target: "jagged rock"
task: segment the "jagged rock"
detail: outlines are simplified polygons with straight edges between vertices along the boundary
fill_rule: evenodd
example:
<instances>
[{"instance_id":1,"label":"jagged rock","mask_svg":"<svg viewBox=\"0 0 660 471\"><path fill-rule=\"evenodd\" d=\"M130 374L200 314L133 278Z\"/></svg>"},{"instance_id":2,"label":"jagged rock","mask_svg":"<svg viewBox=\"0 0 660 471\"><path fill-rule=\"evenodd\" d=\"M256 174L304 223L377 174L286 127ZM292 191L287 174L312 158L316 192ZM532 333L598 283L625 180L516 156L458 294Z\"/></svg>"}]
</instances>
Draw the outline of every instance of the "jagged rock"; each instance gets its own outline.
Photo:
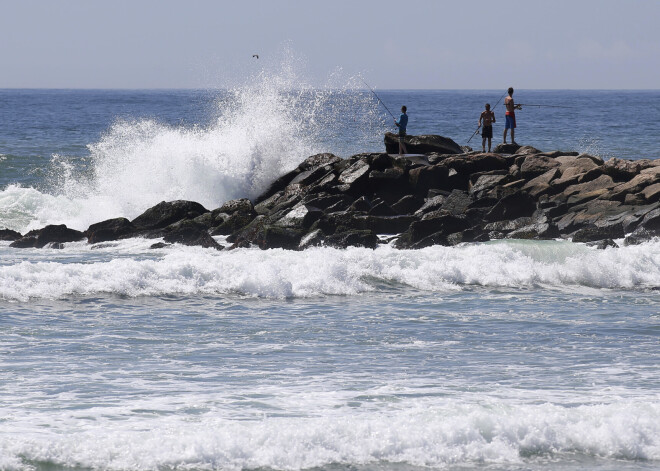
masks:
<instances>
[{"instance_id":1,"label":"jagged rock","mask_svg":"<svg viewBox=\"0 0 660 471\"><path fill-rule=\"evenodd\" d=\"M559 230L555 224L546 222L537 222L519 228L512 231L507 234L507 238L516 239L539 239L543 240L552 239L559 237Z\"/></svg>"},{"instance_id":2,"label":"jagged rock","mask_svg":"<svg viewBox=\"0 0 660 471\"><path fill-rule=\"evenodd\" d=\"M20 233L9 229L3 229L1 230L0 231L0 240L3 241L14 241L19 239L23 236Z\"/></svg>"},{"instance_id":3,"label":"jagged rock","mask_svg":"<svg viewBox=\"0 0 660 471\"><path fill-rule=\"evenodd\" d=\"M374 249L379 245L379 240L377 235L371 230L347 230L349 231L338 232L325 238L325 244L332 247L345 248L352 246L357 247L362 247Z\"/></svg>"},{"instance_id":4,"label":"jagged rock","mask_svg":"<svg viewBox=\"0 0 660 471\"><path fill-rule=\"evenodd\" d=\"M533 178L543 174L553 168L560 167L561 163L550 157L542 155L530 155L525 158L520 167L521 174L523 178Z\"/></svg>"},{"instance_id":5,"label":"jagged rock","mask_svg":"<svg viewBox=\"0 0 660 471\"><path fill-rule=\"evenodd\" d=\"M346 193L359 194L367 188L368 184L368 177L371 170L369 164L364 160L359 160L352 165L340 173L338 180L340 191Z\"/></svg>"},{"instance_id":6,"label":"jagged rock","mask_svg":"<svg viewBox=\"0 0 660 471\"><path fill-rule=\"evenodd\" d=\"M643 227L640 227L624 238L624 246L637 245L642 243L647 242L653 239L658 236L657 232L649 230Z\"/></svg>"},{"instance_id":7,"label":"jagged rock","mask_svg":"<svg viewBox=\"0 0 660 471\"><path fill-rule=\"evenodd\" d=\"M78 241L85 239L84 233L67 227L65 224L60 225L48 225L41 229L28 232L27 234L11 243L9 247L22 248L43 248L49 244L58 243L64 243Z\"/></svg>"},{"instance_id":8,"label":"jagged rock","mask_svg":"<svg viewBox=\"0 0 660 471\"><path fill-rule=\"evenodd\" d=\"M290 250L297 249L305 232L302 228L296 227L286 227L274 225L265 225L262 231L256 241L260 248L264 249L281 248Z\"/></svg>"},{"instance_id":9,"label":"jagged rock","mask_svg":"<svg viewBox=\"0 0 660 471\"><path fill-rule=\"evenodd\" d=\"M348 209L353 212L368 212L373 206L370 200L366 196L362 196L353 202Z\"/></svg>"},{"instance_id":10,"label":"jagged rock","mask_svg":"<svg viewBox=\"0 0 660 471\"><path fill-rule=\"evenodd\" d=\"M603 250L607 248L619 248L618 244L611 239L606 239L604 240L588 242L587 241L586 245L591 247L595 247L596 249Z\"/></svg>"},{"instance_id":11,"label":"jagged rock","mask_svg":"<svg viewBox=\"0 0 660 471\"><path fill-rule=\"evenodd\" d=\"M414 214L420 216L422 216L427 213L435 211L441 208L446 201L448 196L442 195L438 195L427 199L424 203Z\"/></svg>"},{"instance_id":12,"label":"jagged rock","mask_svg":"<svg viewBox=\"0 0 660 471\"><path fill-rule=\"evenodd\" d=\"M607 239L621 238L625 236L622 224L618 223L610 226L596 226L596 225L585 227L576 231L572 237L573 242L589 242Z\"/></svg>"},{"instance_id":13,"label":"jagged rock","mask_svg":"<svg viewBox=\"0 0 660 471\"><path fill-rule=\"evenodd\" d=\"M386 203L383 201L379 201L368 211L369 215L376 216L395 216L396 212Z\"/></svg>"},{"instance_id":14,"label":"jagged rock","mask_svg":"<svg viewBox=\"0 0 660 471\"><path fill-rule=\"evenodd\" d=\"M496 221L506 219L514 219L519 217L530 216L533 214L536 209L536 202L532 196L525 192L519 191L504 197L487 213L485 219L488 221Z\"/></svg>"},{"instance_id":15,"label":"jagged rock","mask_svg":"<svg viewBox=\"0 0 660 471\"><path fill-rule=\"evenodd\" d=\"M449 196L447 196L441 208L443 210L453 215L459 215L464 213L473 202L475 200L465 192L460 190L453 190Z\"/></svg>"},{"instance_id":16,"label":"jagged rock","mask_svg":"<svg viewBox=\"0 0 660 471\"><path fill-rule=\"evenodd\" d=\"M469 189L469 194L479 198L486 192L496 186L505 184L510 182L512 177L507 173L503 174L499 173L497 174L493 174L479 175L474 183L470 182Z\"/></svg>"},{"instance_id":17,"label":"jagged rock","mask_svg":"<svg viewBox=\"0 0 660 471\"><path fill-rule=\"evenodd\" d=\"M180 220L187 219L192 219L209 211L200 204L195 202L182 200L167 202L164 201L147 210L131 222L139 230L146 230L161 229Z\"/></svg>"},{"instance_id":18,"label":"jagged rock","mask_svg":"<svg viewBox=\"0 0 660 471\"><path fill-rule=\"evenodd\" d=\"M149 248L152 249L159 249L171 246L173 244L169 244L164 242L153 243Z\"/></svg>"},{"instance_id":19,"label":"jagged rock","mask_svg":"<svg viewBox=\"0 0 660 471\"><path fill-rule=\"evenodd\" d=\"M494 148L493 152L499 154L515 154L521 146L517 144L507 144L501 143Z\"/></svg>"},{"instance_id":20,"label":"jagged rock","mask_svg":"<svg viewBox=\"0 0 660 471\"><path fill-rule=\"evenodd\" d=\"M404 140L408 154L428 154L432 153L445 154L460 154L464 152L458 144L451 139L437 135L421 135L417 136L411 135L407 135ZM387 154L398 154L399 150L399 135L387 132L384 140Z\"/></svg>"},{"instance_id":21,"label":"jagged rock","mask_svg":"<svg viewBox=\"0 0 660 471\"><path fill-rule=\"evenodd\" d=\"M116 240L128 237L135 233L137 229L135 225L125 218L114 218L91 225L85 232L89 243L93 244L96 243Z\"/></svg>"},{"instance_id":22,"label":"jagged rock","mask_svg":"<svg viewBox=\"0 0 660 471\"><path fill-rule=\"evenodd\" d=\"M397 234L408 230L412 223L418 220L416 217L408 215L384 216L357 216L358 221L365 221L359 227L373 231L378 234Z\"/></svg>"},{"instance_id":23,"label":"jagged rock","mask_svg":"<svg viewBox=\"0 0 660 471\"><path fill-rule=\"evenodd\" d=\"M414 195L406 195L392 205L392 209L398 214L409 214L413 213L422 207L424 203L423 199Z\"/></svg>"},{"instance_id":24,"label":"jagged rock","mask_svg":"<svg viewBox=\"0 0 660 471\"><path fill-rule=\"evenodd\" d=\"M623 160L616 158L611 158L603 164L603 171L618 181L627 180L631 179L642 171L639 162Z\"/></svg>"},{"instance_id":25,"label":"jagged rock","mask_svg":"<svg viewBox=\"0 0 660 471\"><path fill-rule=\"evenodd\" d=\"M276 220L273 224L277 226L292 228L308 229L317 220L323 216L323 211L311 205L300 204L296 206L282 217Z\"/></svg>"},{"instance_id":26,"label":"jagged rock","mask_svg":"<svg viewBox=\"0 0 660 471\"><path fill-rule=\"evenodd\" d=\"M245 212L241 210L237 210L231 214L224 213L214 214L215 218L215 221L221 220L220 223L211 229L211 235L229 235L248 225L256 216L256 212Z\"/></svg>"},{"instance_id":27,"label":"jagged rock","mask_svg":"<svg viewBox=\"0 0 660 471\"><path fill-rule=\"evenodd\" d=\"M182 220L165 228L164 231L163 241L170 243L177 243L189 246L200 246L206 248L213 248L221 251L224 248L214 240L203 225L196 223L191 220Z\"/></svg>"},{"instance_id":28,"label":"jagged rock","mask_svg":"<svg viewBox=\"0 0 660 471\"><path fill-rule=\"evenodd\" d=\"M430 189L441 189L447 186L447 181L449 170L448 168L441 164L436 165L420 167L410 170L409 175L409 182L415 194L420 195L426 195Z\"/></svg>"},{"instance_id":29,"label":"jagged rock","mask_svg":"<svg viewBox=\"0 0 660 471\"><path fill-rule=\"evenodd\" d=\"M640 173L627 182L615 186L607 195L603 196L603 199L615 200L620 201L624 201L627 194L632 193L638 193L647 187L659 181L660 180L660 176L653 174L642 174Z\"/></svg>"},{"instance_id":30,"label":"jagged rock","mask_svg":"<svg viewBox=\"0 0 660 471\"><path fill-rule=\"evenodd\" d=\"M325 242L325 236L319 228L304 235L301 239L298 246L298 250L303 250L312 247L324 246Z\"/></svg>"},{"instance_id":31,"label":"jagged rock","mask_svg":"<svg viewBox=\"0 0 660 471\"><path fill-rule=\"evenodd\" d=\"M465 217L456 216L448 214L438 214L433 217L413 222L408 230L411 236L410 239L411 243L415 243L432 234L439 233L446 235L464 230L469 227L469 223Z\"/></svg>"}]
</instances>

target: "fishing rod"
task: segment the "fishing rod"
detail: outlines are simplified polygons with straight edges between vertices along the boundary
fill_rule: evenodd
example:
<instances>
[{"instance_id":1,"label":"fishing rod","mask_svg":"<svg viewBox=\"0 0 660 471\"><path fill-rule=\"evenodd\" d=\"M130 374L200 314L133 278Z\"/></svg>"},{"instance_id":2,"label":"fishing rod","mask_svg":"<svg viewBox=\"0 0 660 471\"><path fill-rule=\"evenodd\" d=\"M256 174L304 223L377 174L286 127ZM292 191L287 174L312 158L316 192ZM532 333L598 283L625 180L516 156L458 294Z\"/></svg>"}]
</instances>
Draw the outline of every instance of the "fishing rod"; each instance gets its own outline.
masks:
<instances>
[{"instance_id":1,"label":"fishing rod","mask_svg":"<svg viewBox=\"0 0 660 471\"><path fill-rule=\"evenodd\" d=\"M376 93L366 82L367 81L362 80L365 85L366 85L376 98L384 107L392 117L395 121L396 119L395 117L389 109Z\"/></svg>"},{"instance_id":2,"label":"fishing rod","mask_svg":"<svg viewBox=\"0 0 660 471\"><path fill-rule=\"evenodd\" d=\"M544 107L563 108L573 108L570 106L548 105L544 104L532 104L518 103L520 104L516 104L516 106L525 106Z\"/></svg>"},{"instance_id":3,"label":"fishing rod","mask_svg":"<svg viewBox=\"0 0 660 471\"><path fill-rule=\"evenodd\" d=\"M503 98L508 94L508 91L507 91L500 97L496 103L491 109L491 110L493 113L496 106L497 106L502 99ZM478 133L480 126L478 126L474 133L472 135L468 140L467 143L469 143L474 136L475 135Z\"/></svg>"}]
</instances>

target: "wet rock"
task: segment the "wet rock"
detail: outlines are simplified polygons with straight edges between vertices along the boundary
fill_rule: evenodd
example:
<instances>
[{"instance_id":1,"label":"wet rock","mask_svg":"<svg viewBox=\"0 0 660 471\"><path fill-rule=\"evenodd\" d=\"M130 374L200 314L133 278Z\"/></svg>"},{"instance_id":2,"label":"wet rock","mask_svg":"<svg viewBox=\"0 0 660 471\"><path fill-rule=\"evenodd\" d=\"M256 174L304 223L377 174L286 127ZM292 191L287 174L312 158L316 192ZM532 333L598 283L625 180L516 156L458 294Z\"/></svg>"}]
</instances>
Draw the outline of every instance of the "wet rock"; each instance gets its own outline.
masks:
<instances>
[{"instance_id":1,"label":"wet rock","mask_svg":"<svg viewBox=\"0 0 660 471\"><path fill-rule=\"evenodd\" d=\"M618 244L611 239L606 239L604 240L588 242L586 244L587 246L594 247L597 249L602 250L609 248L619 248Z\"/></svg>"},{"instance_id":2,"label":"wet rock","mask_svg":"<svg viewBox=\"0 0 660 471\"><path fill-rule=\"evenodd\" d=\"M101 242L112 241L128 237L136 233L137 229L135 225L125 218L114 218L91 225L85 232L88 240L88 243L93 244Z\"/></svg>"},{"instance_id":3,"label":"wet rock","mask_svg":"<svg viewBox=\"0 0 660 471\"><path fill-rule=\"evenodd\" d=\"M573 242L588 242L597 241L605 239L612 239L624 237L624 233L622 223L605 226L597 226L595 225L582 228L575 232L572 237Z\"/></svg>"},{"instance_id":4,"label":"wet rock","mask_svg":"<svg viewBox=\"0 0 660 471\"><path fill-rule=\"evenodd\" d=\"M9 229L1 229L0 232L0 241L14 241L19 239L23 236L20 233Z\"/></svg>"},{"instance_id":5,"label":"wet rock","mask_svg":"<svg viewBox=\"0 0 660 471\"><path fill-rule=\"evenodd\" d=\"M11 243L9 247L22 248L42 248L49 244L56 243L63 243L79 241L85 239L84 233L67 227L65 224L60 225L49 225L41 229L28 232L25 236Z\"/></svg>"},{"instance_id":6,"label":"wet rock","mask_svg":"<svg viewBox=\"0 0 660 471\"><path fill-rule=\"evenodd\" d=\"M220 251L224 248L214 240L203 225L196 223L191 220L184 220L176 223L165 228L164 231L163 241L170 243L176 243L189 246L200 246L206 248L213 248Z\"/></svg>"},{"instance_id":7,"label":"wet rock","mask_svg":"<svg viewBox=\"0 0 660 471\"><path fill-rule=\"evenodd\" d=\"M374 249L379 245L379 239L375 232L368 230L347 230L349 231L338 232L325 238L325 244L329 246L338 248L357 247L362 247Z\"/></svg>"},{"instance_id":8,"label":"wet rock","mask_svg":"<svg viewBox=\"0 0 660 471\"><path fill-rule=\"evenodd\" d=\"M366 190L368 186L368 177L371 170L369 164L364 160L359 160L347 168L339 175L338 182L340 191L345 193L360 194Z\"/></svg>"},{"instance_id":9,"label":"wet rock","mask_svg":"<svg viewBox=\"0 0 660 471\"><path fill-rule=\"evenodd\" d=\"M160 229L183 219L192 219L209 211L200 204L192 201L176 200L178 201L166 202L164 201L147 210L131 222L139 230L147 230Z\"/></svg>"}]
</instances>

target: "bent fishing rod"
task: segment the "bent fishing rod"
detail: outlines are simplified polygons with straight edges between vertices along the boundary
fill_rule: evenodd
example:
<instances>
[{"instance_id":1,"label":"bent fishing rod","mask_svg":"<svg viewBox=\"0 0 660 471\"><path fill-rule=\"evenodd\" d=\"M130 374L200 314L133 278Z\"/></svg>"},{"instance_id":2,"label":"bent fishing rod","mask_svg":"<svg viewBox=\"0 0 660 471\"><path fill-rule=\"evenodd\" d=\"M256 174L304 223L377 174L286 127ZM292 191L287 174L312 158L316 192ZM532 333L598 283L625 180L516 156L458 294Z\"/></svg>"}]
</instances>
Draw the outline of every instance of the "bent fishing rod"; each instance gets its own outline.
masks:
<instances>
[{"instance_id":1,"label":"bent fishing rod","mask_svg":"<svg viewBox=\"0 0 660 471\"><path fill-rule=\"evenodd\" d=\"M366 81L362 80L365 85L366 85L376 98L383 106L385 108L395 121L396 121L396 118L395 117L389 109L372 88L372 87L367 84Z\"/></svg>"},{"instance_id":2,"label":"bent fishing rod","mask_svg":"<svg viewBox=\"0 0 660 471\"><path fill-rule=\"evenodd\" d=\"M491 108L491 112L494 112L494 110L499 103L508 93L508 91L507 91L499 98L495 105ZM480 126L478 126L474 133L472 135L468 140L466 144L470 142L473 137L478 133Z\"/></svg>"}]
</instances>

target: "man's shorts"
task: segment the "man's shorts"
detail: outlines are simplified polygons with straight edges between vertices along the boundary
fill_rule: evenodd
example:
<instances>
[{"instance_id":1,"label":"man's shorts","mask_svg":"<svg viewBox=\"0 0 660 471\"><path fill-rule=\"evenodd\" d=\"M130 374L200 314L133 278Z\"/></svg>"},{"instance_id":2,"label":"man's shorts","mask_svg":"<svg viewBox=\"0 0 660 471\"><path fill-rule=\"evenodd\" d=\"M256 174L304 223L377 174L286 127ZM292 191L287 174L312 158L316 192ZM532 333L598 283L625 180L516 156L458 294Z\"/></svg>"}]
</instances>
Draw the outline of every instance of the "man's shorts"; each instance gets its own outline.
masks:
<instances>
[{"instance_id":1,"label":"man's shorts","mask_svg":"<svg viewBox=\"0 0 660 471\"><path fill-rule=\"evenodd\" d=\"M505 129L514 129L516 128L516 124L515 115L506 115L505 118Z\"/></svg>"},{"instance_id":2,"label":"man's shorts","mask_svg":"<svg viewBox=\"0 0 660 471\"><path fill-rule=\"evenodd\" d=\"M481 133L483 138L491 138L491 140L493 136L493 132L492 125L484 125Z\"/></svg>"},{"instance_id":3,"label":"man's shorts","mask_svg":"<svg viewBox=\"0 0 660 471\"><path fill-rule=\"evenodd\" d=\"M404 143L405 138L406 134L406 132L404 131L400 131L399 134L399 141L400 143Z\"/></svg>"}]
</instances>

